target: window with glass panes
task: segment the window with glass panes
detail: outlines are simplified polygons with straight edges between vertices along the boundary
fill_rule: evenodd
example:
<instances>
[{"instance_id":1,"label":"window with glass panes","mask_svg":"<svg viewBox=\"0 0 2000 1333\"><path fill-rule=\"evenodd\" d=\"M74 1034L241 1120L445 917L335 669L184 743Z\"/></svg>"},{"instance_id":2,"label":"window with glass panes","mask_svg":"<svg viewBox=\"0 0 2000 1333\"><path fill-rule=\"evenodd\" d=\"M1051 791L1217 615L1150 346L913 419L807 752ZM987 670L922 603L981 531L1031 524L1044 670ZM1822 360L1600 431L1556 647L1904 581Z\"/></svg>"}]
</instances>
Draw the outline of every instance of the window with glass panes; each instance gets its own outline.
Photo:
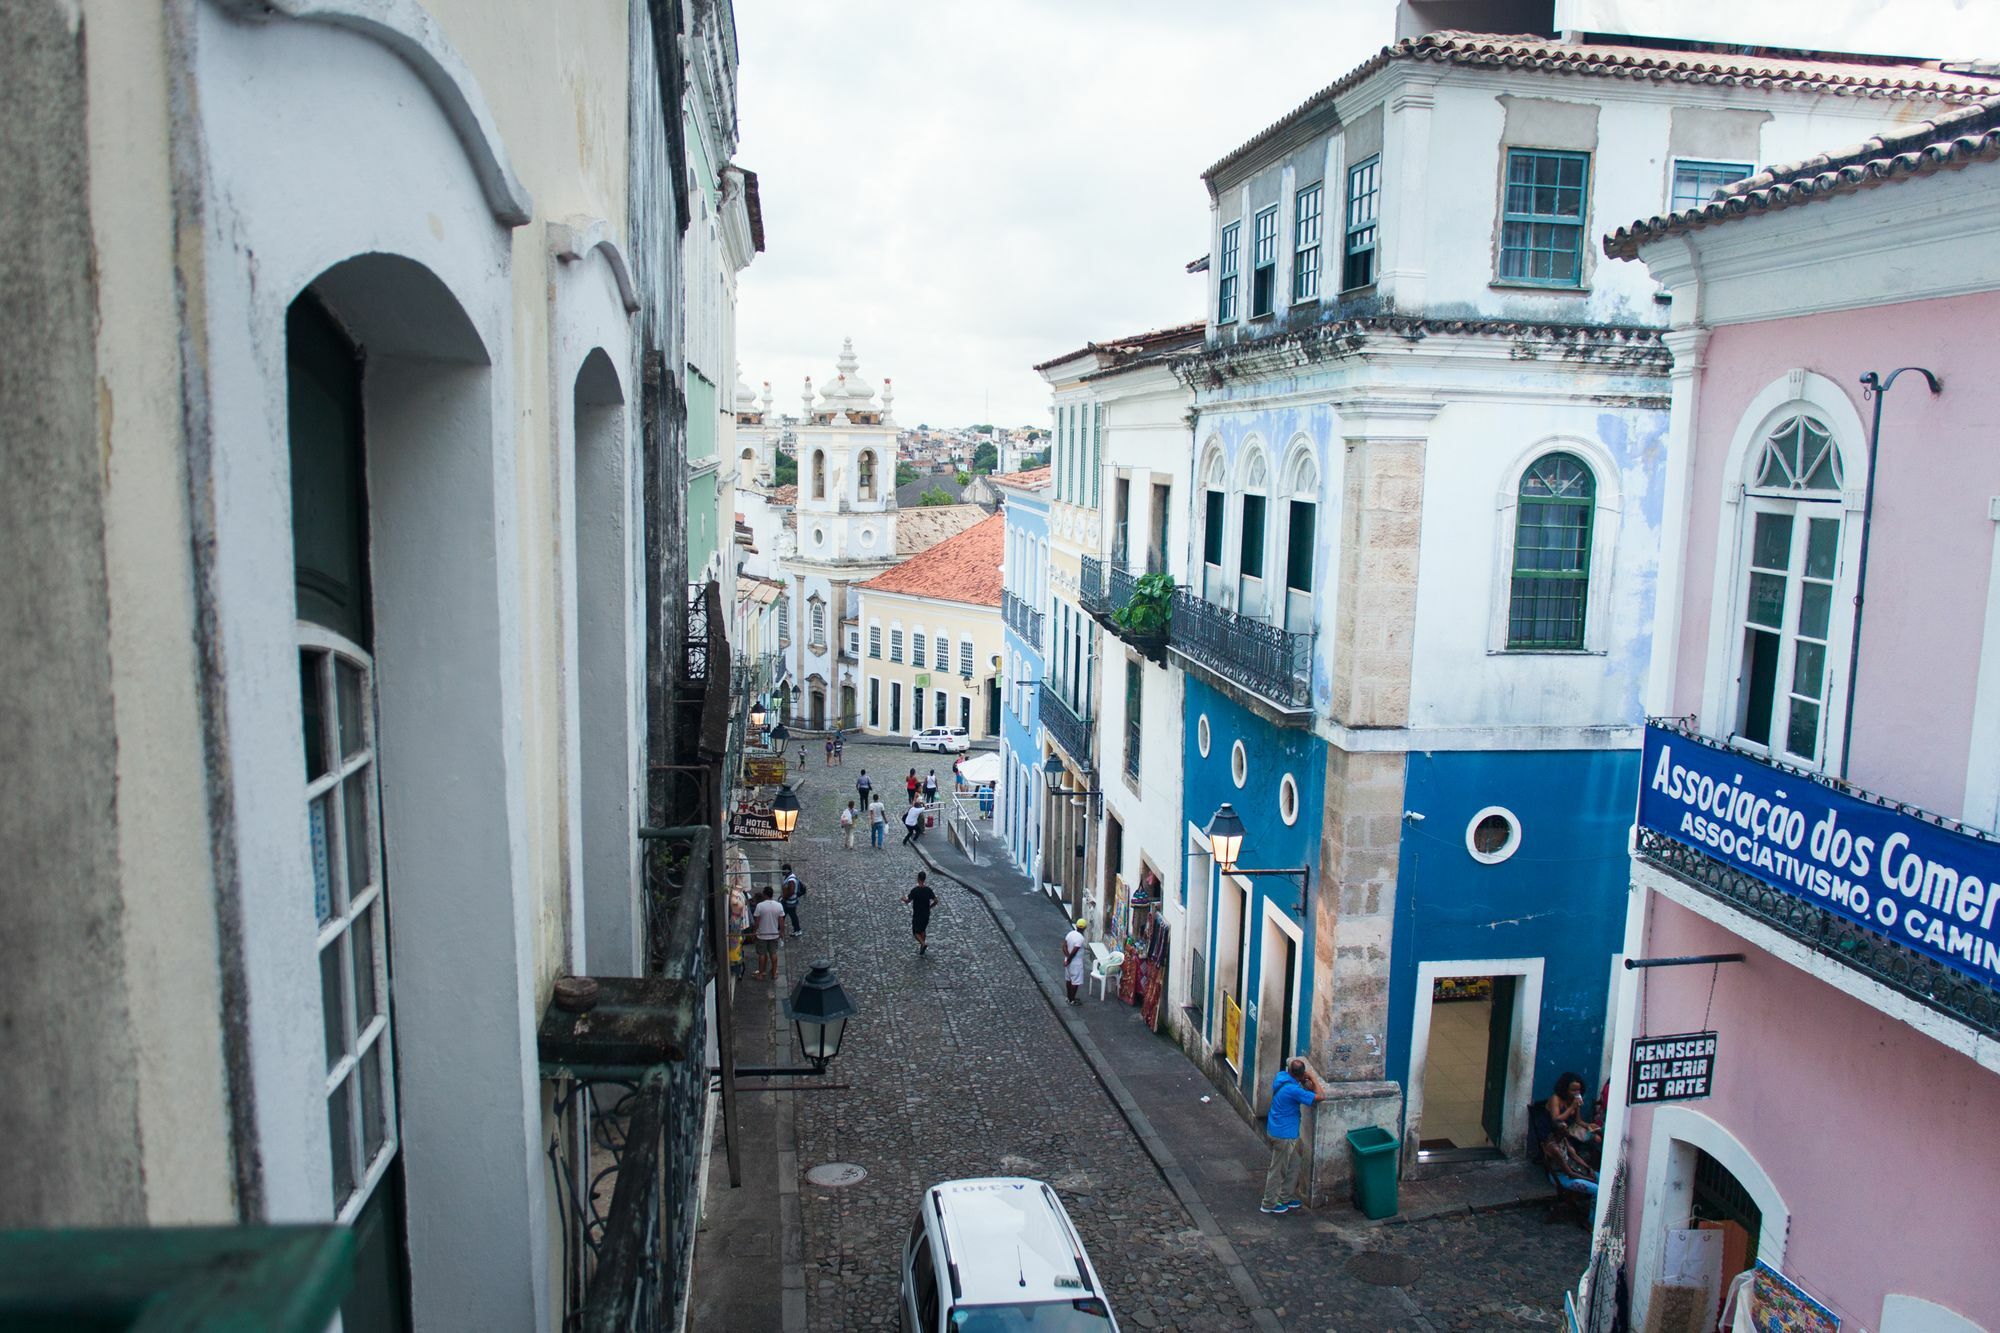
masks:
<instances>
[{"instance_id":1,"label":"window with glass panes","mask_svg":"<svg viewBox=\"0 0 2000 1333\"><path fill-rule=\"evenodd\" d=\"M924 667L928 665L927 658L927 637L920 632L912 636L910 664L914 667Z\"/></svg>"},{"instance_id":2,"label":"window with glass panes","mask_svg":"<svg viewBox=\"0 0 2000 1333\"><path fill-rule=\"evenodd\" d=\"M1804 765L1822 764L1830 672L1830 643L1841 534L1842 463L1829 431L1820 422L1801 414L1783 421L1767 437L1757 459L1744 506L1751 529L1743 586L1745 599L1737 708L1738 738Z\"/></svg>"},{"instance_id":3,"label":"window with glass panes","mask_svg":"<svg viewBox=\"0 0 2000 1333\"><path fill-rule=\"evenodd\" d=\"M1125 661L1126 670L1124 712L1125 730L1125 746L1124 765L1127 775L1135 777L1139 774L1142 738L1141 725L1143 698L1143 667L1139 660L1129 657Z\"/></svg>"},{"instance_id":4,"label":"window with glass panes","mask_svg":"<svg viewBox=\"0 0 2000 1333\"><path fill-rule=\"evenodd\" d=\"M873 659L880 659L882 655L882 627L877 623L871 623L868 632L868 656Z\"/></svg>"},{"instance_id":5,"label":"window with glass panes","mask_svg":"<svg viewBox=\"0 0 2000 1333\"><path fill-rule=\"evenodd\" d=\"M814 643L825 643L825 604L816 598L810 602L811 637Z\"/></svg>"},{"instance_id":6,"label":"window with glass panes","mask_svg":"<svg viewBox=\"0 0 2000 1333\"><path fill-rule=\"evenodd\" d=\"M1380 189L1380 157L1371 157L1350 168L1347 177L1347 199L1343 254L1342 290L1351 290L1375 283Z\"/></svg>"},{"instance_id":7,"label":"window with glass panes","mask_svg":"<svg viewBox=\"0 0 2000 1333\"><path fill-rule=\"evenodd\" d=\"M1534 461L1523 477L1518 490L1507 645L1511 649L1581 649L1585 641L1590 552L1594 513L1594 477L1586 465L1574 455L1554 452Z\"/></svg>"},{"instance_id":8,"label":"window with glass panes","mask_svg":"<svg viewBox=\"0 0 2000 1333\"><path fill-rule=\"evenodd\" d=\"M1500 269L1502 280L1538 285L1572 287L1581 285L1589 159L1587 154L1534 149L1509 149L1504 193Z\"/></svg>"},{"instance_id":9,"label":"window with glass panes","mask_svg":"<svg viewBox=\"0 0 2000 1333\"><path fill-rule=\"evenodd\" d=\"M318 302L305 295L287 313L287 359L294 557L307 832L323 1019L324 1079L334 1216L344 1224L356 1219L397 1150L397 1125L387 966L387 928L380 840L375 701L368 641L371 631L361 373L357 352Z\"/></svg>"},{"instance_id":10,"label":"window with glass panes","mask_svg":"<svg viewBox=\"0 0 2000 1333\"><path fill-rule=\"evenodd\" d=\"M1298 191L1295 197L1294 264L1291 295L1294 303L1316 298L1319 293L1319 277L1322 187L1316 183Z\"/></svg>"},{"instance_id":11,"label":"window with glass panes","mask_svg":"<svg viewBox=\"0 0 2000 1333\"><path fill-rule=\"evenodd\" d=\"M937 671L950 671L950 643L947 635L941 633L934 636L934 661Z\"/></svg>"},{"instance_id":12,"label":"window with glass panes","mask_svg":"<svg viewBox=\"0 0 2000 1333\"><path fill-rule=\"evenodd\" d=\"M1234 321L1237 317L1238 283L1238 255L1240 224L1232 222L1221 229L1219 246L1217 323L1224 324Z\"/></svg>"},{"instance_id":13,"label":"window with glass panes","mask_svg":"<svg viewBox=\"0 0 2000 1333\"><path fill-rule=\"evenodd\" d=\"M1099 507L1101 500L1102 405L1092 404L1090 409L1091 415L1091 427L1089 504L1093 508Z\"/></svg>"},{"instance_id":14,"label":"window with glass panes","mask_svg":"<svg viewBox=\"0 0 2000 1333\"><path fill-rule=\"evenodd\" d=\"M1260 317L1272 313L1275 305L1275 286L1277 255L1277 207L1273 205L1258 212L1253 219L1253 238L1252 317Z\"/></svg>"},{"instance_id":15,"label":"window with glass panes","mask_svg":"<svg viewBox=\"0 0 2000 1333\"><path fill-rule=\"evenodd\" d=\"M958 646L958 674L969 679L974 673L974 648L973 641L968 637L961 637Z\"/></svg>"},{"instance_id":16,"label":"window with glass panes","mask_svg":"<svg viewBox=\"0 0 2000 1333\"><path fill-rule=\"evenodd\" d=\"M904 631L899 628L892 628L890 632L890 648L889 661L901 664L904 660Z\"/></svg>"},{"instance_id":17,"label":"window with glass panes","mask_svg":"<svg viewBox=\"0 0 2000 1333\"><path fill-rule=\"evenodd\" d=\"M1717 190L1751 175L1754 169L1752 164L1677 159L1675 163L1668 211L1677 212L1697 207L1711 200Z\"/></svg>"}]
</instances>

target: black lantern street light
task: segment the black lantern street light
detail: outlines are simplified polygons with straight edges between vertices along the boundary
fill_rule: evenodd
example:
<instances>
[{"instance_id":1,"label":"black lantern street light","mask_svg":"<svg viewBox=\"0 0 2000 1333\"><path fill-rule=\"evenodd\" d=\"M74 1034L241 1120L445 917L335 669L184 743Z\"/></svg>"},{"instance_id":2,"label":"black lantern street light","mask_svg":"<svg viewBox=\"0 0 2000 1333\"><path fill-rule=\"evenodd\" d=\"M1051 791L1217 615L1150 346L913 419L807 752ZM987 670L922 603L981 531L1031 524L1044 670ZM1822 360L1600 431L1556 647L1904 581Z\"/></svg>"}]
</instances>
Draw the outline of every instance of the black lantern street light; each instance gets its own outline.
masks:
<instances>
[{"instance_id":1,"label":"black lantern street light","mask_svg":"<svg viewBox=\"0 0 2000 1333\"><path fill-rule=\"evenodd\" d=\"M749 723L753 730L762 730L768 718L767 710L761 697L753 700L750 706L748 717Z\"/></svg>"},{"instance_id":2,"label":"black lantern street light","mask_svg":"<svg viewBox=\"0 0 2000 1333\"><path fill-rule=\"evenodd\" d=\"M783 785L773 800L772 809L775 827L779 833L788 839L796 827L800 811L800 805L789 785Z\"/></svg>"},{"instance_id":3,"label":"black lantern street light","mask_svg":"<svg viewBox=\"0 0 2000 1333\"><path fill-rule=\"evenodd\" d=\"M1297 879L1299 888L1299 900L1294 910L1302 916L1305 912L1311 871L1309 867L1279 868L1245 868L1237 864L1247 830L1230 803L1225 802L1216 811L1206 830L1212 855L1220 872L1246 877L1269 876Z\"/></svg>"},{"instance_id":4,"label":"black lantern street light","mask_svg":"<svg viewBox=\"0 0 2000 1333\"><path fill-rule=\"evenodd\" d=\"M768 745L775 751L782 751L789 738L789 732L781 720L772 725L767 735Z\"/></svg>"},{"instance_id":5,"label":"black lantern street light","mask_svg":"<svg viewBox=\"0 0 2000 1333\"><path fill-rule=\"evenodd\" d=\"M1047 757L1042 767L1046 788L1051 796L1064 796L1087 798L1101 798L1104 794L1100 788L1069 788L1060 785L1067 771L1062 761L1053 751Z\"/></svg>"},{"instance_id":6,"label":"black lantern street light","mask_svg":"<svg viewBox=\"0 0 2000 1333\"><path fill-rule=\"evenodd\" d=\"M839 1053L847 1020L857 1012L832 972L828 960L815 960L784 1006L785 1016L793 1023L801 1051L815 1073L824 1073L826 1067Z\"/></svg>"}]
</instances>

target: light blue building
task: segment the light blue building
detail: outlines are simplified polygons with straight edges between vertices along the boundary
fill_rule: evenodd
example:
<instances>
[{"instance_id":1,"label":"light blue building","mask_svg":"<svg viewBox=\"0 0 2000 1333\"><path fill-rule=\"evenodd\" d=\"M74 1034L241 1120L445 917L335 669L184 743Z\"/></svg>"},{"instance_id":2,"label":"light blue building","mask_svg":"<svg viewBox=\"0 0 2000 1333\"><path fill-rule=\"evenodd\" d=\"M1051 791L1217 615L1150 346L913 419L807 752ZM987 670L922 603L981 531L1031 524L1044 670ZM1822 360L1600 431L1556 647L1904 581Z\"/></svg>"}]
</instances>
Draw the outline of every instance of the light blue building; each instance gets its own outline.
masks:
<instances>
[{"instance_id":1,"label":"light blue building","mask_svg":"<svg viewBox=\"0 0 2000 1333\"><path fill-rule=\"evenodd\" d=\"M1015 866L1038 880L1043 811L1038 683L1043 676L1044 610L1048 593L1050 471L1043 468L993 479L1002 499L1005 527L1002 608L1004 627L1004 654L1001 679L1001 756L1003 768L996 812L996 830Z\"/></svg>"}]
</instances>

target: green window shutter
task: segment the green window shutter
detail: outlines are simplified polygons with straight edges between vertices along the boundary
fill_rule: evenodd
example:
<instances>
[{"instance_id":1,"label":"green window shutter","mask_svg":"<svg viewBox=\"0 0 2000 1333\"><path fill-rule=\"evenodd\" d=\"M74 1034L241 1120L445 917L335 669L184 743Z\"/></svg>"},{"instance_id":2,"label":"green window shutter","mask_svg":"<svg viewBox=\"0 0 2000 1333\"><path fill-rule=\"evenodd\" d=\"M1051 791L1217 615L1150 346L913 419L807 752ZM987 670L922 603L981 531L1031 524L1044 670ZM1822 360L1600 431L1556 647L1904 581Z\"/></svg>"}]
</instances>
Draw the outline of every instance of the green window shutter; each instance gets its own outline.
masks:
<instances>
[{"instance_id":1,"label":"green window shutter","mask_svg":"<svg viewBox=\"0 0 2000 1333\"><path fill-rule=\"evenodd\" d=\"M1523 478L1518 491L1507 647L1511 649L1579 649L1584 647L1591 543L1594 514L1594 477L1582 460L1568 453L1552 453L1534 461Z\"/></svg>"}]
</instances>

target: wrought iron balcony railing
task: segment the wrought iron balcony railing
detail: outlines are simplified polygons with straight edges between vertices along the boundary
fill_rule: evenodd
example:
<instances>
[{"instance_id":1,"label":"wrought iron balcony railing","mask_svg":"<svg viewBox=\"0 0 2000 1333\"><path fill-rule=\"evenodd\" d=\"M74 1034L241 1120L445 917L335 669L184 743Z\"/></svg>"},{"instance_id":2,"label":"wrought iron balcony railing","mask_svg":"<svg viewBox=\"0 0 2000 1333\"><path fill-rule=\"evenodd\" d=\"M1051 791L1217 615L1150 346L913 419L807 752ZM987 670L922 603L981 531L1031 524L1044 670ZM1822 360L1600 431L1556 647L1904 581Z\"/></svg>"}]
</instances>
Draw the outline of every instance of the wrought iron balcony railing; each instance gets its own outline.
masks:
<instances>
[{"instance_id":1,"label":"wrought iron balcony railing","mask_svg":"<svg viewBox=\"0 0 2000 1333\"><path fill-rule=\"evenodd\" d=\"M1637 829L1637 852L1639 859L1850 968L1990 1037L2000 1038L2000 993L1887 937L1845 919L1807 899L1784 891L1649 828Z\"/></svg>"},{"instance_id":2,"label":"wrought iron balcony railing","mask_svg":"<svg viewBox=\"0 0 2000 1333\"><path fill-rule=\"evenodd\" d=\"M1110 610L1106 597L1106 568L1103 562L1091 556L1082 556L1081 560L1078 588L1078 601L1086 613L1096 616L1108 615Z\"/></svg>"},{"instance_id":3,"label":"wrought iron balcony railing","mask_svg":"<svg viewBox=\"0 0 2000 1333\"><path fill-rule=\"evenodd\" d=\"M1042 647L1043 613L1033 608L1011 591L1003 590L1002 599L1003 618L1008 625L1038 652Z\"/></svg>"},{"instance_id":4,"label":"wrought iron balcony railing","mask_svg":"<svg viewBox=\"0 0 2000 1333\"><path fill-rule=\"evenodd\" d=\"M1177 591L1169 641L1174 652L1286 713L1301 714L1311 711L1311 633L1294 633L1221 607L1184 588Z\"/></svg>"},{"instance_id":5,"label":"wrought iron balcony railing","mask_svg":"<svg viewBox=\"0 0 2000 1333\"><path fill-rule=\"evenodd\" d=\"M1081 716L1052 681L1044 685L1041 694L1039 716L1043 727L1051 739L1082 769L1089 771L1092 766L1090 745L1093 722Z\"/></svg>"},{"instance_id":6,"label":"wrought iron balcony railing","mask_svg":"<svg viewBox=\"0 0 2000 1333\"><path fill-rule=\"evenodd\" d=\"M1107 604L1107 614L1116 615L1130 605L1136 592L1136 586L1139 576L1131 573L1119 563L1114 563L1108 571Z\"/></svg>"}]
</instances>

